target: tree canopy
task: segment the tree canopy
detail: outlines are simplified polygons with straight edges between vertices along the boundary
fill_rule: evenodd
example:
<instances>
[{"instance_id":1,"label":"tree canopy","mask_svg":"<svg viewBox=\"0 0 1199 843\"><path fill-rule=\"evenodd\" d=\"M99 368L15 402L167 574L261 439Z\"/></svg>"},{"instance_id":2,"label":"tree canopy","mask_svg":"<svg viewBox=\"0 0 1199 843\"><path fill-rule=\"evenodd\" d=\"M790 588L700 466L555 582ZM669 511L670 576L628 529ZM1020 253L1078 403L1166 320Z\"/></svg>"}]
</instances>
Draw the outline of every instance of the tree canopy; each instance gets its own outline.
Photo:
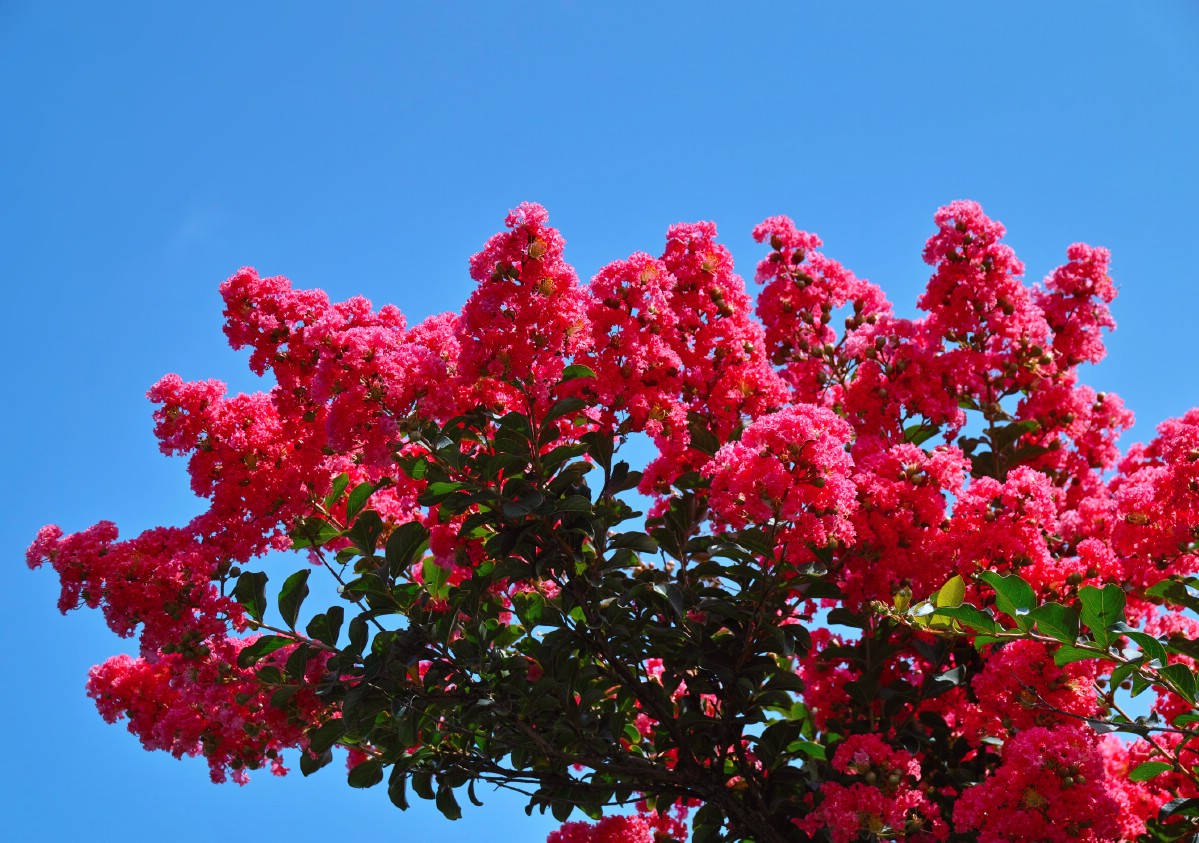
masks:
<instances>
[{"instance_id":1,"label":"tree canopy","mask_svg":"<svg viewBox=\"0 0 1199 843\"><path fill-rule=\"evenodd\" d=\"M116 634L138 637L139 656L117 656L93 669L87 689L106 721L125 720L147 749L206 757L215 782L267 767L281 774L289 750L309 776L346 748L349 786L380 787L401 810L415 794L456 819L482 782L516 789L564 823L550 842L947 840L1177 840L1199 829L1199 775L1195 768L1199 513L1199 409L1162 424L1154 441L1120 452L1115 441L1133 420L1118 397L1083 385L1078 368L1102 359L1114 292L1107 250L1075 243L1041 284L1030 287L1000 225L970 201L940 208L923 256L933 270L916 319L897 318L881 289L822 253L820 239L778 216L759 224L756 304L709 223L672 225L659 258L639 251L580 284L543 207L525 203L469 262L476 289L461 311L409 325L397 307L342 301L243 269L223 284L227 337L274 386L260 394L227 395L222 383L165 377L149 391L162 452L187 456L193 490L210 504L190 522L122 539L110 521L71 535L45 526L29 550L29 565L51 564L63 582L60 609L99 608ZM332 576L340 601L317 609L307 603L312 576ZM644 466L625 459L638 440L653 446ZM275 550L301 554L288 570Z\"/></svg>"}]
</instances>

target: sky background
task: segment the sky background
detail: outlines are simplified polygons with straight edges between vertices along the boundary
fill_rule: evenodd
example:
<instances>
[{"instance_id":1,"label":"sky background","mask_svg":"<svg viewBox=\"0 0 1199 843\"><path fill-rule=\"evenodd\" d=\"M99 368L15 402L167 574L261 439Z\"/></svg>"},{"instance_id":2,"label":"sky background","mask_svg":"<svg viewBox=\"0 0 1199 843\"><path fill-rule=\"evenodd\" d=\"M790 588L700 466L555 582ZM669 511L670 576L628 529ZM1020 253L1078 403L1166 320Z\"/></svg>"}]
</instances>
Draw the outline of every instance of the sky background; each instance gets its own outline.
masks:
<instances>
[{"instance_id":1,"label":"sky background","mask_svg":"<svg viewBox=\"0 0 1199 843\"><path fill-rule=\"evenodd\" d=\"M1110 247L1119 294L1108 360L1085 374L1089 384L1120 393L1139 418L1128 442L1152 436L1153 425L1198 403L1196 224L1199 194L1199 3L703 3L115 3L0 0L0 276L9 327L0 335L8 400L0 418L1 590L13 664L5 672L0 708L8 739L0 776L0 836L8 840L212 840L229 833L263 833L294 843L346 835L511 843L543 840L555 822L524 818L521 801L494 795L453 825L422 803L401 815L381 790L351 791L336 765L309 779L258 774L247 787L211 785L203 762L144 752L123 727L104 724L82 691L88 668L130 645L110 634L97 613L57 614L55 575L25 569L23 553L39 526L54 521L70 532L110 518L129 536L154 525L183 523L201 508L188 489L184 461L158 454L144 392L163 374L223 379L234 392L263 388L222 336L218 284L243 264L343 298L356 294L401 307L411 320L460 307L471 291L466 262L522 199L542 202L567 239L567 256L586 280L605 262L642 250L659 253L669 223L713 218L747 277L764 252L748 236L756 221L783 212L825 239L827 253L883 287L906 316L929 276L919 257L938 205L971 197L1003 223L1033 282L1063 261L1066 245L1081 240Z\"/></svg>"}]
</instances>

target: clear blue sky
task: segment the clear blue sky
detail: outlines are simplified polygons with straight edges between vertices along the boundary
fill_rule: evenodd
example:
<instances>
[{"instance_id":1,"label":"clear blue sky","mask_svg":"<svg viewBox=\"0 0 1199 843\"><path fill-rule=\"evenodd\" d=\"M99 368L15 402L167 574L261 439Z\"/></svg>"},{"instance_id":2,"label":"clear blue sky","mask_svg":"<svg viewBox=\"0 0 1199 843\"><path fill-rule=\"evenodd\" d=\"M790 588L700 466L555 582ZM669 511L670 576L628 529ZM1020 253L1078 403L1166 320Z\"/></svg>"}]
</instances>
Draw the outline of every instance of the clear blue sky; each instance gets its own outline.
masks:
<instances>
[{"instance_id":1,"label":"clear blue sky","mask_svg":"<svg viewBox=\"0 0 1199 843\"><path fill-rule=\"evenodd\" d=\"M257 777L247 788L209 785L203 764L145 752L122 727L104 725L82 692L87 668L124 647L94 614L57 615L54 576L24 569L23 549L46 521L74 530L109 517L128 535L158 523L181 523L197 511L181 462L157 454L144 390L164 373L221 378L237 391L257 388L243 357L223 345L217 284L243 264L345 297L357 293L400 305L412 319L459 307L471 290L465 263L518 201L545 203L581 276L636 250L658 251L668 223L714 218L747 276L761 253L748 234L760 218L782 212L824 237L829 253L885 288L905 314L928 277L919 255L938 205L974 197L1010 228L1009 240L1038 280L1079 240L1109 246L1120 291L1109 360L1087 374L1092 385L1120 393L1139 416L1134 438L1199 402L1195 321L1199 306L1195 255L1199 168L1199 6L1193 2L787 3L138 3L0 1L0 269L9 323L1 338L8 401L0 420L4 566L0 568L11 659L0 700L8 740L0 777L0 836L12 840L212 840L227 830L258 831L295 843L341 835L437 836L443 843L541 841L553 822L525 820L517 802L496 798L452 825L428 809L399 814L380 791L350 792L333 767L313 779Z\"/></svg>"}]
</instances>

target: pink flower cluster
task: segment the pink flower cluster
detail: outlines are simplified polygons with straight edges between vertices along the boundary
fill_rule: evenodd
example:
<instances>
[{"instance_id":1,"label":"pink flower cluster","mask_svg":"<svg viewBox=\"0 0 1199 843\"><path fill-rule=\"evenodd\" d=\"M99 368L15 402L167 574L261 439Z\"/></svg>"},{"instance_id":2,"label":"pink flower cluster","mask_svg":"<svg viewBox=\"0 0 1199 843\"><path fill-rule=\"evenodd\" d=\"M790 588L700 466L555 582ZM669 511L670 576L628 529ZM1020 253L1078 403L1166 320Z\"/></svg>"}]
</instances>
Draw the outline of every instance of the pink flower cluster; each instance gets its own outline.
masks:
<instances>
[{"instance_id":1,"label":"pink flower cluster","mask_svg":"<svg viewBox=\"0 0 1199 843\"><path fill-rule=\"evenodd\" d=\"M845 447L851 428L832 411L809 404L796 404L772 414L763 416L746 427L739 440L724 445L703 471L711 479L710 505L721 525L735 530L754 524L779 527L778 558L797 565L811 560L811 549L852 542L854 531L850 517L857 507L856 490L851 480L852 461Z\"/></svg>"},{"instance_id":2,"label":"pink flower cluster","mask_svg":"<svg viewBox=\"0 0 1199 843\"><path fill-rule=\"evenodd\" d=\"M876 735L852 735L837 747L832 766L849 784L831 781L820 786L822 801L819 807L805 818L796 822L797 827L809 834L824 830L829 832L833 843L851 843L864 835L876 839L900 838L928 843L947 840L949 828L918 787L921 776L920 764L910 752L894 749Z\"/></svg>"},{"instance_id":3,"label":"pink flower cluster","mask_svg":"<svg viewBox=\"0 0 1199 843\"><path fill-rule=\"evenodd\" d=\"M302 689L292 698L301 716L297 719L270 705L271 690L261 687L253 671L236 667L238 653L255 638L210 638L197 655L173 653L135 659L125 655L116 656L91 670L87 690L104 719L110 723L127 718L129 731L139 736L145 749L167 751L176 757L203 756L207 761L213 782L223 782L229 774L239 785L248 782L248 771L269 764L275 776L287 773L280 754L286 749L305 746L304 728L324 716L325 709L310 689ZM325 659L312 659L307 673L313 682L318 681ZM271 661L280 665L290 650L281 650Z\"/></svg>"},{"instance_id":4,"label":"pink flower cluster","mask_svg":"<svg viewBox=\"0 0 1199 843\"><path fill-rule=\"evenodd\" d=\"M546 843L668 843L685 841L688 836L686 821L688 809L679 803L671 812L663 813L648 810L643 803L639 803L637 813L630 815L607 815L595 823L579 822L567 822L559 829L549 834Z\"/></svg>"},{"instance_id":5,"label":"pink flower cluster","mask_svg":"<svg viewBox=\"0 0 1199 843\"><path fill-rule=\"evenodd\" d=\"M979 843L1012 843L1035 840L1047 843L1066 843L1070 841L1113 841L1131 839L1145 829L1142 819L1122 813L1120 800L1109 791L1113 790L1105 773L1103 754L1095 734L1078 726L1060 726L1055 728L1035 727L1017 733L1004 744L1001 765L984 783L965 790L954 811L955 826L959 831L977 830Z\"/></svg>"}]
</instances>

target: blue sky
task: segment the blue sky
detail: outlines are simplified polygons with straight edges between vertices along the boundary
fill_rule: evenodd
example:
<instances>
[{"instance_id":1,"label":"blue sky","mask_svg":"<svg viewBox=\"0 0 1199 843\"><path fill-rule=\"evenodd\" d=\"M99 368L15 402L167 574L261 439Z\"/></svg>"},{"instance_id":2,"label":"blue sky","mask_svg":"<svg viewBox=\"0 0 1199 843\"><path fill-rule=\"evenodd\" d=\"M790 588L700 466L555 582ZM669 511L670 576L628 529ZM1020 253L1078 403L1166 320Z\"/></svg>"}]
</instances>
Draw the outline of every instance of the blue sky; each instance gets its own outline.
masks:
<instances>
[{"instance_id":1,"label":"blue sky","mask_svg":"<svg viewBox=\"0 0 1199 843\"><path fill-rule=\"evenodd\" d=\"M299 843L339 834L436 834L444 843L541 841L553 822L525 819L519 802L496 796L452 825L430 810L394 811L382 791L351 792L332 768L312 779L258 775L248 787L209 785L203 764L145 752L122 727L104 725L82 692L87 668L124 647L93 614L57 615L54 576L24 569L24 547L47 521L75 531L108 517L129 536L152 525L183 522L198 510L180 462L157 453L144 391L166 372L225 380L234 391L260 388L239 354L224 346L217 284L243 264L345 297L358 293L401 306L411 319L460 307L471 290L465 262L522 199L546 204L582 277L635 250L658 251L669 223L714 218L746 276L762 253L748 233L761 217L784 212L825 239L828 253L882 286L908 315L929 274L919 258L936 207L956 198L974 198L1009 227L1009 241L1038 281L1080 240L1110 247L1119 289L1109 359L1087 374L1091 385L1120 393L1139 418L1131 440L1151 436L1153 424L1199 403L1194 327L1199 298L1194 250L1199 199L1199 7L1192 2L832 3L721 4L703 3L209 4L2 1L0 7L0 271L9 317L2 338L9 401L0 419L5 612L12 656L0 704L10 739L0 781L6 840L210 840L228 829L255 829Z\"/></svg>"}]
</instances>

